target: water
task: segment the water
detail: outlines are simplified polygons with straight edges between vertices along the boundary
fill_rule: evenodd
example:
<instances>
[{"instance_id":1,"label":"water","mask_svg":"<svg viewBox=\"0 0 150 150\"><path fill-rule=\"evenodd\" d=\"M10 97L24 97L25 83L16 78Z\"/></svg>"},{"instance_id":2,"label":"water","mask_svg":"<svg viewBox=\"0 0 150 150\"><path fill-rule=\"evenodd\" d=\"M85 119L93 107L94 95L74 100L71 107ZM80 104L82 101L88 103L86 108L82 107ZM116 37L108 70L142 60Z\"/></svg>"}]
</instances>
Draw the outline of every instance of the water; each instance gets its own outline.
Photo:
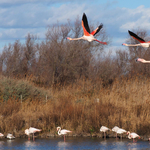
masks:
<instances>
[{"instance_id":1,"label":"water","mask_svg":"<svg viewBox=\"0 0 150 150\"><path fill-rule=\"evenodd\" d=\"M66 142L63 141L63 137L59 137L61 138L55 138L39 139L35 139L35 141L29 141L26 139L13 139L15 140L0 139L0 150L43 150L77 150L75 149L81 150L79 149L88 150L99 150L97 149L104 150L128 150L145 150L150 149L150 143L149 141L145 141L139 140L136 142L132 142L132 140L125 139L121 140L111 139L106 139L106 140L98 138L92 138L70 137L66 137Z\"/></svg>"}]
</instances>

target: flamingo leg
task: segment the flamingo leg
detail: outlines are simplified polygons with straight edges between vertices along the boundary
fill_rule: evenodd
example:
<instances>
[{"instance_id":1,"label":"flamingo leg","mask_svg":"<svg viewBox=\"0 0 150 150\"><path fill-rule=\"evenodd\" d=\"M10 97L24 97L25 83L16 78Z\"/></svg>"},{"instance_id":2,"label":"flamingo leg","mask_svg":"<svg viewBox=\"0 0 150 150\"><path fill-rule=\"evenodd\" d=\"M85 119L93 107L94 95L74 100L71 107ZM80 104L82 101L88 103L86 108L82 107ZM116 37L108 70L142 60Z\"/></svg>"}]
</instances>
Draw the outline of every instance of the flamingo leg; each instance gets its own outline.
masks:
<instances>
[{"instance_id":1,"label":"flamingo leg","mask_svg":"<svg viewBox=\"0 0 150 150\"><path fill-rule=\"evenodd\" d=\"M106 140L106 135L104 131L104 137Z\"/></svg>"},{"instance_id":2,"label":"flamingo leg","mask_svg":"<svg viewBox=\"0 0 150 150\"><path fill-rule=\"evenodd\" d=\"M117 138L117 132L116 134L116 140Z\"/></svg>"},{"instance_id":3,"label":"flamingo leg","mask_svg":"<svg viewBox=\"0 0 150 150\"><path fill-rule=\"evenodd\" d=\"M64 136L64 143L65 141L65 134Z\"/></svg>"},{"instance_id":4,"label":"flamingo leg","mask_svg":"<svg viewBox=\"0 0 150 150\"><path fill-rule=\"evenodd\" d=\"M30 135L28 135L28 140L30 140Z\"/></svg>"},{"instance_id":5,"label":"flamingo leg","mask_svg":"<svg viewBox=\"0 0 150 150\"><path fill-rule=\"evenodd\" d=\"M33 135L33 142L35 140L34 137L34 132Z\"/></svg>"}]
</instances>

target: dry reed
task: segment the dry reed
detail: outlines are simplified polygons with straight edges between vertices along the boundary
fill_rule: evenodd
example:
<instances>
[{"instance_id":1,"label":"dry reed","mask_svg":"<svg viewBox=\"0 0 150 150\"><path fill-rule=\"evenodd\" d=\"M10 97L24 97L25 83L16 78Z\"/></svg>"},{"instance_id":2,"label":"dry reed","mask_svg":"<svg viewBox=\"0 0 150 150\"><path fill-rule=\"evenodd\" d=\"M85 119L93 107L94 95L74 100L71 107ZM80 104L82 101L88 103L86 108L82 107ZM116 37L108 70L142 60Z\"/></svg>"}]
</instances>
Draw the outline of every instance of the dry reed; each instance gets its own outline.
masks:
<instances>
[{"instance_id":1,"label":"dry reed","mask_svg":"<svg viewBox=\"0 0 150 150\"><path fill-rule=\"evenodd\" d=\"M103 125L108 126L110 129L116 125L125 129L136 132L141 135L149 134L150 132L149 128L150 120L150 108L149 110L150 102L149 98L150 90L150 80L148 79L130 78L132 79L128 79L116 80L112 85L108 87L102 88L101 84L93 86L92 81L86 81L82 80L77 82L73 85L57 89L44 90L47 92L48 96L47 103L44 97L39 100L37 97L30 99L29 97L21 103L20 100L15 100L15 98L10 98L3 103L1 99L0 112L0 132L17 132L21 131L24 132L24 129L33 126L39 128L41 128L43 132L47 132L56 133L56 127L61 126L62 128L66 128L73 131L77 134L86 133L99 133L99 128Z\"/></svg>"}]
</instances>

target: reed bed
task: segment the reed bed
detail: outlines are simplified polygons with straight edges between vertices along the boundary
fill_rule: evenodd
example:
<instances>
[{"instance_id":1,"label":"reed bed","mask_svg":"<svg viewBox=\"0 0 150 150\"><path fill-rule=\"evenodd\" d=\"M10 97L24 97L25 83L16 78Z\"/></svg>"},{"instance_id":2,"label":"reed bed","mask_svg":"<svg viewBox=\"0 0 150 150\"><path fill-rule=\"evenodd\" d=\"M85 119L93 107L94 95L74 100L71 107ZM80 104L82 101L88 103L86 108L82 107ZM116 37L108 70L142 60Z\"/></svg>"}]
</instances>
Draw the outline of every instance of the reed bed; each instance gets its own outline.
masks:
<instances>
[{"instance_id":1,"label":"reed bed","mask_svg":"<svg viewBox=\"0 0 150 150\"><path fill-rule=\"evenodd\" d=\"M6 100L3 99L4 95L3 91L4 87L1 87L0 112L0 132L6 133L11 132L18 134L18 132L23 134L25 129L31 126L42 129L42 133L50 133L55 134L57 126L71 130L76 134L90 133L91 134L95 133L99 133L99 130L102 125L112 128L116 125L125 129L136 132L141 135L145 135L150 134L150 108L150 99L149 101L150 93L150 79L138 78L134 77L129 79L124 78L120 79L114 81L113 84L107 87L103 87L101 82L96 83L100 85L93 85L92 81L81 80L72 85L56 88L51 89L37 88L32 84L26 81L22 81L26 87L29 86L33 89L36 88L37 91L41 91L40 96L36 95L32 96L35 90L32 90L33 93L29 93L27 97L21 102L20 99L16 95L15 90L13 91L14 93ZM12 88L20 83L20 81L12 81L16 83ZM11 87L11 84L8 85ZM47 95L47 100L46 97L46 93Z\"/></svg>"}]
</instances>

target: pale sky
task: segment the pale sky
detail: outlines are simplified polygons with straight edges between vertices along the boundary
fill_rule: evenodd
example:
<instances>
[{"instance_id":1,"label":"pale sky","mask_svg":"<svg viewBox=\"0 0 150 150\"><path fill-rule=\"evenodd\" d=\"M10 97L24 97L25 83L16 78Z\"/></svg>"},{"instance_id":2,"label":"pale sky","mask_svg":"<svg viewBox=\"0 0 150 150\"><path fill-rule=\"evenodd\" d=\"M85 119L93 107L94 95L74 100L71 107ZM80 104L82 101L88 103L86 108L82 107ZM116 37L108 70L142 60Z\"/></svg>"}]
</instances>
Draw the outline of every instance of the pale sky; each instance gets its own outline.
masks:
<instances>
[{"instance_id":1,"label":"pale sky","mask_svg":"<svg viewBox=\"0 0 150 150\"><path fill-rule=\"evenodd\" d=\"M124 43L128 36L128 30L136 29L139 27L147 30L150 37L150 0L0 0L0 51L2 51L4 46L10 43L14 43L17 39L24 43L26 37L28 33L35 35L42 39L45 38L45 34L47 26L51 26L59 21L59 23L67 23L68 18L73 22L77 16L82 19L83 12L84 14L85 12L88 18L89 24L93 22L95 23L100 22L98 23L103 23L105 29L107 33L112 39L111 47L119 47L123 43Z\"/></svg>"}]
</instances>

